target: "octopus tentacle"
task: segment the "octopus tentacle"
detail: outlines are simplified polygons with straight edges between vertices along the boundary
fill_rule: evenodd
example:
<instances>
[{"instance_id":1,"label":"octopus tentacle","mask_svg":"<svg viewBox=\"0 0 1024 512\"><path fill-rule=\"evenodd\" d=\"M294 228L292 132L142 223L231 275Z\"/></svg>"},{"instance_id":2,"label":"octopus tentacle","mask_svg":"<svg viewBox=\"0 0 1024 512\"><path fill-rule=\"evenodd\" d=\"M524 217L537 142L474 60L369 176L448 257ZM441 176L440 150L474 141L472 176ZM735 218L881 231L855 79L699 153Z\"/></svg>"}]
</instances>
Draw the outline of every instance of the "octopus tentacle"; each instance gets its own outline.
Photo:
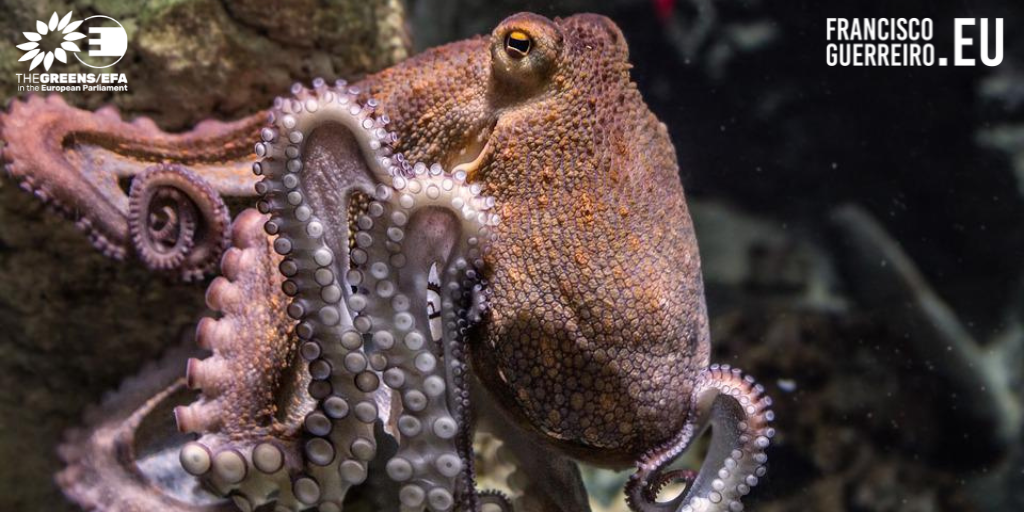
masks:
<instances>
[{"instance_id":1,"label":"octopus tentacle","mask_svg":"<svg viewBox=\"0 0 1024 512\"><path fill-rule=\"evenodd\" d=\"M513 510L511 498L501 491L493 490L484 490L479 493L480 509L481 512L512 512Z\"/></svg>"},{"instance_id":2,"label":"octopus tentacle","mask_svg":"<svg viewBox=\"0 0 1024 512\"><path fill-rule=\"evenodd\" d=\"M255 147L260 160L253 169L266 177L257 186L260 210L272 215L264 227L269 234L278 236L273 248L284 257L279 269L286 278L281 287L290 298L287 313L299 322L296 331L303 344L300 349L312 380L308 389L318 405L305 419L307 471L296 484L298 498L307 506L317 505L321 510L339 510L349 489L367 479L369 461L376 456L377 446L372 425L380 418L387 418L390 398L379 385L381 364L364 349L364 334L370 330L365 318L356 323L345 303L352 295L346 275L350 271L348 253L349 209L352 193L372 194L375 184L390 175L390 136L383 128L384 122L355 100L355 93L339 87L328 87L318 79L312 92L297 84L292 90L294 98L278 99L271 114L274 125L261 131L263 141Z\"/></svg>"},{"instance_id":3,"label":"octopus tentacle","mask_svg":"<svg viewBox=\"0 0 1024 512\"><path fill-rule=\"evenodd\" d=\"M143 262L152 270L178 273L184 282L200 279L214 268L228 243L230 220L228 209L220 195L203 179L183 166L175 164L161 164L147 169L133 179L129 196L129 228L135 251Z\"/></svg>"},{"instance_id":4,"label":"octopus tentacle","mask_svg":"<svg viewBox=\"0 0 1024 512\"><path fill-rule=\"evenodd\" d=\"M351 256L357 267L349 274L358 290L348 302L357 313L355 322L365 319L370 327L374 353L384 355L383 382L401 397L402 410L397 421L401 436L398 453L387 463L388 476L404 484L401 493L402 505L416 511L425 505L432 510L476 510L478 505L473 487L465 358L465 330L475 312L473 286L483 265L482 256L498 216L488 211L494 202L480 195L480 186L466 184L464 175L448 175L437 165L429 167L418 162L411 177L394 176L391 187L378 186L365 214L357 219L356 245ZM435 266L440 281L442 332L439 347L432 347L428 308L428 277Z\"/></svg>"},{"instance_id":5,"label":"octopus tentacle","mask_svg":"<svg viewBox=\"0 0 1024 512\"><path fill-rule=\"evenodd\" d=\"M317 80L313 90L293 87L294 98L278 101L273 115L275 128L263 132L264 143L257 145L258 171L267 177L256 187L263 195L260 210L273 214L265 229L278 238L273 247L286 258L279 268L287 278L283 289L293 299L287 311L295 318L312 379L311 392L319 404L307 419L307 454L312 491L307 504L339 511L347 488L366 479L366 463L376 452L371 425L379 418L390 425L388 403L400 407L396 423L398 450L385 466L388 476L402 485L399 495L402 510L464 510L477 508L472 480L472 458L468 456L464 346L465 327L473 314L472 287L496 216L488 212L494 201L481 197L479 186L465 183L465 174L449 175L438 166L411 165L390 149L394 136L385 130L386 117L373 115L374 100L359 106L356 89L332 88ZM428 315L428 277L433 266L442 279L443 332L440 345L433 343ZM365 210L350 220L351 197L356 192L366 195Z\"/></svg>"},{"instance_id":6,"label":"octopus tentacle","mask_svg":"<svg viewBox=\"0 0 1024 512\"><path fill-rule=\"evenodd\" d=\"M754 379L727 365L712 365L700 375L692 395L695 413L677 436L666 445L645 455L626 487L626 496L631 509L642 512L676 511L681 512L737 512L743 510L742 497L749 493L766 471L767 456L765 452L776 430L769 426L774 417L770 409L771 399L765 395L763 387L755 383ZM685 493L667 502L655 502L655 498L671 472L662 473L708 425L712 426L712 438L708 453L699 472L690 480L685 472L676 473L688 483Z\"/></svg>"},{"instance_id":7,"label":"octopus tentacle","mask_svg":"<svg viewBox=\"0 0 1024 512\"><path fill-rule=\"evenodd\" d=\"M286 299L280 291L282 279L274 268L279 261L262 229L266 217L250 209L239 214L232 229L232 247L224 254L221 265L223 275L212 282L207 290L207 301L210 308L223 314L220 319L204 318L197 327L197 343L213 352L206 360L190 359L187 366L187 381L190 388L201 390L200 398L190 405L176 408L174 413L180 431L200 433L199 439L183 447L180 453L181 465L191 474L202 477L208 486L222 495L231 497L241 510L251 510L276 499L279 506L292 511L301 508L291 479L302 469L300 432L303 418L312 408L313 401L305 392L308 380L297 356L297 341L291 333L293 323L285 313Z\"/></svg>"},{"instance_id":8,"label":"octopus tentacle","mask_svg":"<svg viewBox=\"0 0 1024 512\"><path fill-rule=\"evenodd\" d=\"M181 348L173 350L158 363L142 370L139 375L125 380L118 391L105 397L101 405L86 412L86 427L69 430L58 452L67 465L55 478L67 497L87 510L102 512L133 512L151 510L174 512L227 512L235 509L230 503L207 492L175 462L177 449L189 440L177 432L167 419L168 409L189 399L190 395L180 372L184 361L194 350Z\"/></svg>"},{"instance_id":9,"label":"octopus tentacle","mask_svg":"<svg viewBox=\"0 0 1024 512\"><path fill-rule=\"evenodd\" d=\"M665 486L678 482L684 483L688 486L692 485L697 475L695 471L684 469L665 471L655 477L644 490L646 499L650 501L656 501L658 496Z\"/></svg>"},{"instance_id":10,"label":"octopus tentacle","mask_svg":"<svg viewBox=\"0 0 1024 512\"><path fill-rule=\"evenodd\" d=\"M141 118L130 123L122 121L113 109L101 109L94 113L68 106L59 95L46 97L31 96L24 100L14 101L8 111L0 114L0 138L5 144L3 156L7 172L24 189L65 215L87 234L95 247L111 258L124 259L130 247L128 198L122 182L157 163L170 162L186 165L195 173L203 177L217 193L227 196L248 197L253 195L253 179L250 172L249 149L258 136L258 130L266 119L263 112L232 123L202 122L189 132L172 135L161 131L148 119Z\"/></svg>"}]
</instances>

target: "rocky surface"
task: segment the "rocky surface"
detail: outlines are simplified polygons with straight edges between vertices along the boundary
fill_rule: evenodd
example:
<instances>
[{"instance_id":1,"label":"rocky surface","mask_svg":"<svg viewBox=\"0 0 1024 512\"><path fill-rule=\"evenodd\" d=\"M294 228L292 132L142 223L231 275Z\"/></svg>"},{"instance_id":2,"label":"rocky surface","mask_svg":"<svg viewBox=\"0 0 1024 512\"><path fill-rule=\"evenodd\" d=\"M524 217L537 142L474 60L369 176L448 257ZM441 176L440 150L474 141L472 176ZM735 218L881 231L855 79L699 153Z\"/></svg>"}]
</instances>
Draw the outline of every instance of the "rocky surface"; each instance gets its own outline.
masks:
<instances>
[{"instance_id":1,"label":"rocky surface","mask_svg":"<svg viewBox=\"0 0 1024 512\"><path fill-rule=\"evenodd\" d=\"M20 33L34 26L36 20L47 21L54 11L61 16L70 10L76 20L100 13L117 19L129 32L128 52L112 70L127 75L129 92L67 94L68 102L92 109L108 104L117 105L123 112L151 116L163 129L181 129L209 116L232 119L265 107L269 98L286 90L296 79L320 76L355 78L405 58L410 48L401 0L333 1L326 5L315 0L258 2L250 0L223 2L215 0L164 0L142 3L113 0L86 0L74 2L43 1L7 1L4 6L5 15L0 22L0 33L5 41L26 42ZM27 71L26 62L18 62L22 52L9 44L0 49L0 90L5 97L16 91L15 74ZM83 73L92 70L71 59L71 64L54 64L53 72Z\"/></svg>"},{"instance_id":2,"label":"rocky surface","mask_svg":"<svg viewBox=\"0 0 1024 512\"><path fill-rule=\"evenodd\" d=\"M61 465L55 449L65 428L80 423L84 409L166 349L180 344L204 310L203 283L180 285L153 276L135 261L120 263L104 259L72 224L48 211L6 178L0 181L0 456L11 463L0 465L0 510L47 511L76 510L64 501L52 478ZM188 0L137 3L106 0L71 2L5 1L0 27L2 40L23 42L21 32L56 13L74 10L76 19L100 12L118 19L129 31L129 52L115 69L129 78L129 93L66 93L67 102L90 109L109 104L118 106L124 117L149 116L167 130L182 129L208 117L233 119L267 107L295 81L309 82L313 77L357 77L405 58L408 48L403 7L398 0L334 1L328 8L315 1L291 2L291 11L273 2ZM13 45L0 45L0 98L4 103L16 93L15 75L29 68ZM78 63L61 68L61 72L88 72Z\"/></svg>"}]
</instances>

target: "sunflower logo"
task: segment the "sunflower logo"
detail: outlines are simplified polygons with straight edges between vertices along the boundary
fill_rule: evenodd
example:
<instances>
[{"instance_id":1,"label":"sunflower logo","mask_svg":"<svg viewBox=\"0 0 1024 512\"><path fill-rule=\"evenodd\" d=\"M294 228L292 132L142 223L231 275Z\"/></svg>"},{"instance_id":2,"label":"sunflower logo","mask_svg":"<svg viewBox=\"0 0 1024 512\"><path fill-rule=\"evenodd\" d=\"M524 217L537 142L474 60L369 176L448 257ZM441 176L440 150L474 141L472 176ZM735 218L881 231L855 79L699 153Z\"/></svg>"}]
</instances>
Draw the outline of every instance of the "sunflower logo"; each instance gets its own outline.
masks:
<instances>
[{"instance_id":1,"label":"sunflower logo","mask_svg":"<svg viewBox=\"0 0 1024 512\"><path fill-rule=\"evenodd\" d=\"M82 20L71 22L72 12L68 12L63 18L58 18L58 14L54 11L48 23L36 20L36 32L23 32L24 35L29 42L16 46L21 50L26 52L19 62L31 59L29 71L35 68L41 63L47 72L55 59L63 63L67 63L68 52L76 53L81 51L75 41L85 38L85 34L75 31L84 22Z\"/></svg>"}]
</instances>

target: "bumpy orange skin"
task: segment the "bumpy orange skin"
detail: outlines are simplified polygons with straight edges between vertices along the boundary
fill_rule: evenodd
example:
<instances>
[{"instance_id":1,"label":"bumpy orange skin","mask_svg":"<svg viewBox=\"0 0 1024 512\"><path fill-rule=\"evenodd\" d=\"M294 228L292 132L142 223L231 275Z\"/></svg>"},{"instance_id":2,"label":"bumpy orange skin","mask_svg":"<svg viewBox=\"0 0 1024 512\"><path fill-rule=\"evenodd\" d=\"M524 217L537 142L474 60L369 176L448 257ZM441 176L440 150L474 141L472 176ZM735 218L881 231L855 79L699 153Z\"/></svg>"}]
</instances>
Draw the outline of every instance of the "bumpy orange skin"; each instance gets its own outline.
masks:
<instances>
[{"instance_id":1,"label":"bumpy orange skin","mask_svg":"<svg viewBox=\"0 0 1024 512\"><path fill-rule=\"evenodd\" d=\"M506 20L491 35L437 48L363 81L369 93L381 101L402 137L398 147L413 161L440 162L448 168L480 157L472 175L497 201L502 220L489 262L490 312L472 342L472 363L477 376L518 422L575 458L606 465L625 465L672 437L686 421L691 405L688 398L698 372L709 364L708 328L698 252L672 146L664 125L650 112L629 75L628 49L621 33L609 19L591 14L553 21L523 13ZM530 60L518 60L503 54L506 34L517 29L535 38Z\"/></svg>"}]
</instances>

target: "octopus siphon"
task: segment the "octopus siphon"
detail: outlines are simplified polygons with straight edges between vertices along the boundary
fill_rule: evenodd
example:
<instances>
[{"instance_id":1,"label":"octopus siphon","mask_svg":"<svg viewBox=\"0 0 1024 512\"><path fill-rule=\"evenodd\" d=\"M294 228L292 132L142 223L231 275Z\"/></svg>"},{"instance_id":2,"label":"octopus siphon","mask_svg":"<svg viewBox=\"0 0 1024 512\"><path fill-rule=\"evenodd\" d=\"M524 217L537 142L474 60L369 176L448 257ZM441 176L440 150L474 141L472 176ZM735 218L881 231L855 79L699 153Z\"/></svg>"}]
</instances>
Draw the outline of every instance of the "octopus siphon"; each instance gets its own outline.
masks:
<instances>
[{"instance_id":1,"label":"octopus siphon","mask_svg":"<svg viewBox=\"0 0 1024 512\"><path fill-rule=\"evenodd\" d=\"M136 258L155 272L188 281L211 280L205 298L214 315L200 320L194 338L206 357L190 357L177 349L111 394L59 450L67 466L56 478L68 497L87 509L103 511L341 510L358 495L378 510L431 511L587 510L586 496L574 460L612 468L635 467L625 497L635 511L740 511L745 497L765 474L773 414L763 388L737 369L709 363L709 331L697 245L667 128L650 112L631 78L627 44L613 21L587 14L552 20L526 12L506 19L490 34L436 48L352 84L315 79L309 88L298 84L268 110L231 123L208 121L181 135L161 132L150 120L124 121L112 110L89 112L68 107L58 96L17 100L0 119L7 174L25 189L78 223L99 250L113 258ZM473 437L476 428L489 430L509 446L524 477L514 496L475 489ZM713 437L698 472L670 469L670 465L710 425ZM684 481L685 492L660 501L663 486ZM256 207L231 214L245 200Z\"/></svg>"}]
</instances>

